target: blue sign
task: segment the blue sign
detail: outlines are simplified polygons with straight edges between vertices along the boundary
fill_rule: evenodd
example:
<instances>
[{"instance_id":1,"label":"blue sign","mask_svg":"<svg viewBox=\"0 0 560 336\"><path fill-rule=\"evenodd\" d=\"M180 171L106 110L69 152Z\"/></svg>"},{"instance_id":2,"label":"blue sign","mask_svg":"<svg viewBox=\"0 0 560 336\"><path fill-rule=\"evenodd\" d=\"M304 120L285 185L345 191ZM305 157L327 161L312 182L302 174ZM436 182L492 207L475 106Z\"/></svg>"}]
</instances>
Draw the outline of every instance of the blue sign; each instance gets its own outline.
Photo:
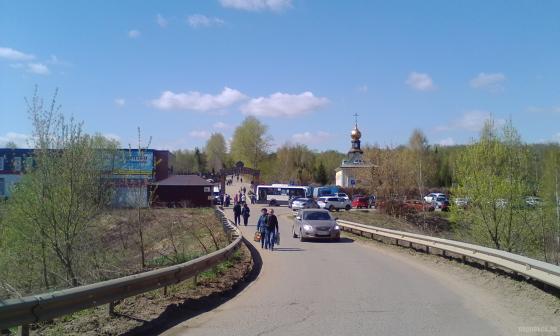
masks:
<instances>
[{"instance_id":1,"label":"blue sign","mask_svg":"<svg viewBox=\"0 0 560 336\"><path fill-rule=\"evenodd\" d=\"M113 176L119 178L151 178L153 174L154 164L154 155L152 150L144 150L140 151L136 150L119 150L117 153L113 163Z\"/></svg>"},{"instance_id":2,"label":"blue sign","mask_svg":"<svg viewBox=\"0 0 560 336\"><path fill-rule=\"evenodd\" d=\"M350 182L350 183L353 187L356 183L355 179L351 179Z\"/></svg>"}]
</instances>

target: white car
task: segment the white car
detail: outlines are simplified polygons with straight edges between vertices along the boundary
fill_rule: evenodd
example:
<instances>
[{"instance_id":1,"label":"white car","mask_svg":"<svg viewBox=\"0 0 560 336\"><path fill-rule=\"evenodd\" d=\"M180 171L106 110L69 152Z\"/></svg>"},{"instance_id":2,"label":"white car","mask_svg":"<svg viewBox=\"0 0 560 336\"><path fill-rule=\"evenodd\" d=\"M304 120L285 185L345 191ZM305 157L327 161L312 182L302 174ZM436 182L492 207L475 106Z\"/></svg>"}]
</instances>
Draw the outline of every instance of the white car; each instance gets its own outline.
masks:
<instances>
[{"instance_id":1,"label":"white car","mask_svg":"<svg viewBox=\"0 0 560 336\"><path fill-rule=\"evenodd\" d=\"M351 201L342 197L325 196L327 197L320 197L317 201L318 206L323 209L327 209L331 211L337 210L344 209L348 211L352 208Z\"/></svg>"},{"instance_id":2,"label":"white car","mask_svg":"<svg viewBox=\"0 0 560 336\"><path fill-rule=\"evenodd\" d=\"M428 203L432 203L434 201L439 197L445 197L447 196L443 193L429 193L429 194L423 197L424 201Z\"/></svg>"}]
</instances>

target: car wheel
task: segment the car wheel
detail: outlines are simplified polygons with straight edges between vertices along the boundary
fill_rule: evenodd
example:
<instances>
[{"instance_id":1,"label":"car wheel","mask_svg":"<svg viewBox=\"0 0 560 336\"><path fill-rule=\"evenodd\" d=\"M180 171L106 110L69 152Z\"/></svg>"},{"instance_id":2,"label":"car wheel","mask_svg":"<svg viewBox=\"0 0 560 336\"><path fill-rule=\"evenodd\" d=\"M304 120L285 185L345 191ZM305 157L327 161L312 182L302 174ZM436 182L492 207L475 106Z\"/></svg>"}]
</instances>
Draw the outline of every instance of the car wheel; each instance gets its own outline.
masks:
<instances>
[{"instance_id":1,"label":"car wheel","mask_svg":"<svg viewBox=\"0 0 560 336\"><path fill-rule=\"evenodd\" d=\"M351 207L350 205L346 205L345 210L348 211L352 208Z\"/></svg>"},{"instance_id":2,"label":"car wheel","mask_svg":"<svg viewBox=\"0 0 560 336\"><path fill-rule=\"evenodd\" d=\"M334 240L332 241L336 242L340 242L340 237L337 237L332 239Z\"/></svg>"},{"instance_id":3,"label":"car wheel","mask_svg":"<svg viewBox=\"0 0 560 336\"><path fill-rule=\"evenodd\" d=\"M329 211L333 212L335 209L333 205L330 205L328 209Z\"/></svg>"},{"instance_id":4,"label":"car wheel","mask_svg":"<svg viewBox=\"0 0 560 336\"><path fill-rule=\"evenodd\" d=\"M297 238L298 237L296 233L295 234L295 230L293 226L292 228L292 232L293 238Z\"/></svg>"},{"instance_id":5,"label":"car wheel","mask_svg":"<svg viewBox=\"0 0 560 336\"><path fill-rule=\"evenodd\" d=\"M299 237L300 241L300 242L304 242L305 240L305 238L304 238L302 233L300 229Z\"/></svg>"}]
</instances>

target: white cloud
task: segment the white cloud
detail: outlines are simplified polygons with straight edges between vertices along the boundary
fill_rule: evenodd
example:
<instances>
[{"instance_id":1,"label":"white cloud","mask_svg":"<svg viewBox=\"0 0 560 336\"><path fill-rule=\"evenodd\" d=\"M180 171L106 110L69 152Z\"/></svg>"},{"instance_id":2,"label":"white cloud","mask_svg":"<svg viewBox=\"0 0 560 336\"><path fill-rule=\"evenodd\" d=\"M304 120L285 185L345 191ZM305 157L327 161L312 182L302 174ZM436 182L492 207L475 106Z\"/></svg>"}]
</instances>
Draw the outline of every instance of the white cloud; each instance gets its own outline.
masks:
<instances>
[{"instance_id":1,"label":"white cloud","mask_svg":"<svg viewBox=\"0 0 560 336\"><path fill-rule=\"evenodd\" d=\"M555 134L552 137L552 141L555 142L560 143L560 132Z\"/></svg>"},{"instance_id":2,"label":"white cloud","mask_svg":"<svg viewBox=\"0 0 560 336\"><path fill-rule=\"evenodd\" d=\"M189 136L195 138L202 139L206 139L210 138L211 135L210 132L203 130L194 130L189 132Z\"/></svg>"},{"instance_id":3,"label":"white cloud","mask_svg":"<svg viewBox=\"0 0 560 336\"><path fill-rule=\"evenodd\" d=\"M116 98L114 101L115 105L119 106L117 107L121 107L125 106L126 102L124 98Z\"/></svg>"},{"instance_id":4,"label":"white cloud","mask_svg":"<svg viewBox=\"0 0 560 336\"><path fill-rule=\"evenodd\" d=\"M223 122L217 122L213 124L213 128L216 129L223 130L232 128L232 126Z\"/></svg>"},{"instance_id":5,"label":"white cloud","mask_svg":"<svg viewBox=\"0 0 560 336\"><path fill-rule=\"evenodd\" d=\"M240 10L255 11L264 11L266 10L279 12L292 7L292 0L220 0L221 5L224 7L236 9Z\"/></svg>"},{"instance_id":6,"label":"white cloud","mask_svg":"<svg viewBox=\"0 0 560 336\"><path fill-rule=\"evenodd\" d=\"M492 92L496 92L503 91L504 87L503 88L503 83L506 78L504 74L500 73L492 73L488 74L481 72L474 78L470 80L470 87L477 89L484 89Z\"/></svg>"},{"instance_id":7,"label":"white cloud","mask_svg":"<svg viewBox=\"0 0 560 336\"><path fill-rule=\"evenodd\" d=\"M432 78L427 74L423 73L411 72L405 82L408 85L412 88L419 91L430 91L435 89L436 87L433 82Z\"/></svg>"},{"instance_id":8,"label":"white cloud","mask_svg":"<svg viewBox=\"0 0 560 336\"><path fill-rule=\"evenodd\" d=\"M560 113L560 106L541 107L537 106L530 106L527 108L527 112L534 113Z\"/></svg>"},{"instance_id":9,"label":"white cloud","mask_svg":"<svg viewBox=\"0 0 560 336\"><path fill-rule=\"evenodd\" d=\"M168 21L165 17L160 14L157 14L156 19L157 24L161 27L164 28L168 26Z\"/></svg>"},{"instance_id":10,"label":"white cloud","mask_svg":"<svg viewBox=\"0 0 560 336\"><path fill-rule=\"evenodd\" d=\"M505 119L498 118L494 118L491 113L485 111L477 110L473 110L466 112L458 119L453 121L447 125L440 126L435 129L441 131L446 131L455 129L459 129L476 132L480 131L484 125L487 120L493 119L495 127L501 127L506 123Z\"/></svg>"},{"instance_id":11,"label":"white cloud","mask_svg":"<svg viewBox=\"0 0 560 336\"><path fill-rule=\"evenodd\" d=\"M4 47L0 47L0 58L3 58L14 61L29 61L35 59L35 56L31 54L27 54L17 50L10 48Z\"/></svg>"},{"instance_id":12,"label":"white cloud","mask_svg":"<svg viewBox=\"0 0 560 336\"><path fill-rule=\"evenodd\" d=\"M291 138L294 142L298 143L307 144L319 144L325 141L330 139L332 136L329 132L319 131L314 133L312 132L306 132L293 134Z\"/></svg>"},{"instance_id":13,"label":"white cloud","mask_svg":"<svg viewBox=\"0 0 560 336\"><path fill-rule=\"evenodd\" d=\"M120 143L121 141L121 137L118 135L111 133L103 133L102 136L108 139L116 141Z\"/></svg>"},{"instance_id":14,"label":"white cloud","mask_svg":"<svg viewBox=\"0 0 560 336\"><path fill-rule=\"evenodd\" d=\"M358 87L357 86L357 91L361 93L365 93L368 92L369 89L367 85L362 85Z\"/></svg>"},{"instance_id":15,"label":"white cloud","mask_svg":"<svg viewBox=\"0 0 560 336\"><path fill-rule=\"evenodd\" d=\"M449 137L447 138L441 139L438 143L439 145L444 146L452 146L456 144L455 140L451 137Z\"/></svg>"},{"instance_id":16,"label":"white cloud","mask_svg":"<svg viewBox=\"0 0 560 336\"><path fill-rule=\"evenodd\" d=\"M141 33L140 31L136 30L133 29L128 32L128 36L131 38L135 39L140 37Z\"/></svg>"},{"instance_id":17,"label":"white cloud","mask_svg":"<svg viewBox=\"0 0 560 336\"><path fill-rule=\"evenodd\" d=\"M278 117L293 117L309 113L326 105L330 102L326 97L315 97L312 92L307 91L300 94L293 95L278 92L266 97L253 98L246 104L241 107L241 111L247 115Z\"/></svg>"},{"instance_id":18,"label":"white cloud","mask_svg":"<svg viewBox=\"0 0 560 336\"><path fill-rule=\"evenodd\" d=\"M49 68L45 65L41 63L28 63L26 67L26 70L27 72L41 75L47 75L50 73Z\"/></svg>"},{"instance_id":19,"label":"white cloud","mask_svg":"<svg viewBox=\"0 0 560 336\"><path fill-rule=\"evenodd\" d=\"M0 147L5 147L8 142L12 142L16 144L18 148L24 148L29 146L31 141L31 136L26 134L19 133L13 132L9 132L4 135L0 135Z\"/></svg>"},{"instance_id":20,"label":"white cloud","mask_svg":"<svg viewBox=\"0 0 560 336\"><path fill-rule=\"evenodd\" d=\"M187 21L190 26L194 28L205 28L210 27L221 26L225 23L222 19L214 17L208 17L204 15L200 14L196 14L188 16Z\"/></svg>"},{"instance_id":21,"label":"white cloud","mask_svg":"<svg viewBox=\"0 0 560 336\"><path fill-rule=\"evenodd\" d=\"M174 109L179 110L183 110L206 111L222 109L248 98L244 94L237 90L225 87L222 92L216 95L207 94L203 94L197 91L190 91L186 93L175 93L171 91L164 91L159 98L152 100L151 103L155 108L163 110L170 110Z\"/></svg>"}]
</instances>

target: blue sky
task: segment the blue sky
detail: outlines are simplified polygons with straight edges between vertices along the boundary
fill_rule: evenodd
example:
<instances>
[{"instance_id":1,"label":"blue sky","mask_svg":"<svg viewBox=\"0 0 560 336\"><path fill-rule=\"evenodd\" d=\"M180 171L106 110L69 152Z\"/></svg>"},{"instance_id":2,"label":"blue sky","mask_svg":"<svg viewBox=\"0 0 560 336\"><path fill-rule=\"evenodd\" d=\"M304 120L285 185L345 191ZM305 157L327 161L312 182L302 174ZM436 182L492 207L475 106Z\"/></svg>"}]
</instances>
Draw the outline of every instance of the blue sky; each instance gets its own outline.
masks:
<instances>
[{"instance_id":1,"label":"blue sky","mask_svg":"<svg viewBox=\"0 0 560 336\"><path fill-rule=\"evenodd\" d=\"M228 139L246 115L255 115L268 126L275 145L300 142L318 150L335 149L345 152L349 147L349 132L354 124L352 114L358 113L364 143L390 145L404 144L414 128L421 128L433 144L465 144L475 137L485 119L492 115L499 124L510 117L526 142L560 142L560 1L342 1L280 0L138 1L0 1L0 146L10 139L23 145L31 130L23 99L32 95L36 83L42 96L48 98L57 87L63 112L85 122L87 130L118 138L124 146L134 142L138 126L146 136L152 136L152 148L170 149L202 147L211 132L222 132Z\"/></svg>"}]
</instances>

